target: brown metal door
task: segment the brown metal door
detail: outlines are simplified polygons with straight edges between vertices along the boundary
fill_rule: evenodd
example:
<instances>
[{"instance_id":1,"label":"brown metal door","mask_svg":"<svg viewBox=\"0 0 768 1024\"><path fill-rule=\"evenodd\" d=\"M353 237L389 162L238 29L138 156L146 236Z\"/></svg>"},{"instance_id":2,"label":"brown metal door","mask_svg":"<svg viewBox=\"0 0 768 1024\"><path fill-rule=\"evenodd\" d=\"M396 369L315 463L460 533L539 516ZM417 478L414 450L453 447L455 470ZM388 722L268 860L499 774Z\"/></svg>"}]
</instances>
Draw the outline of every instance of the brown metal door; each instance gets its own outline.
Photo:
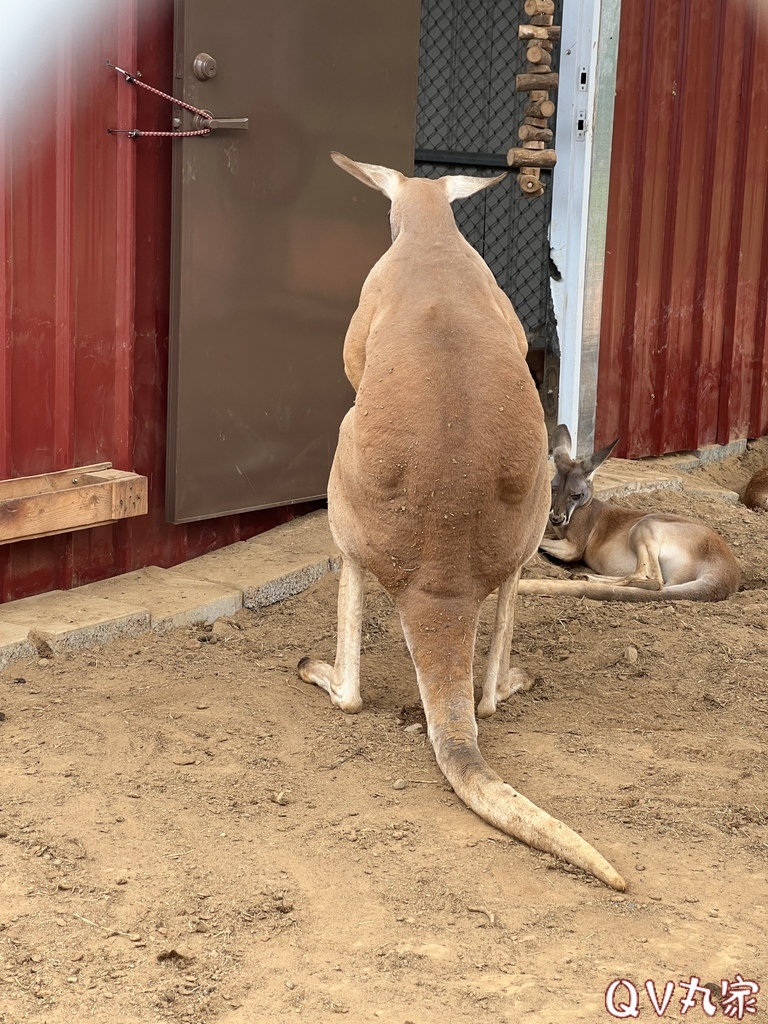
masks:
<instances>
[{"instance_id":1,"label":"brown metal door","mask_svg":"<svg viewBox=\"0 0 768 1024\"><path fill-rule=\"evenodd\" d=\"M174 141L173 253L169 406L168 518L180 522L323 497L340 421L353 399L342 368L342 339L366 273L390 242L386 206L379 195L353 182L330 161L329 150L410 172L413 164L420 0L272 0L176 0L176 96L220 119L248 119L247 129L223 124L207 135ZM181 130L194 130L193 115L176 107Z\"/></svg>"}]
</instances>

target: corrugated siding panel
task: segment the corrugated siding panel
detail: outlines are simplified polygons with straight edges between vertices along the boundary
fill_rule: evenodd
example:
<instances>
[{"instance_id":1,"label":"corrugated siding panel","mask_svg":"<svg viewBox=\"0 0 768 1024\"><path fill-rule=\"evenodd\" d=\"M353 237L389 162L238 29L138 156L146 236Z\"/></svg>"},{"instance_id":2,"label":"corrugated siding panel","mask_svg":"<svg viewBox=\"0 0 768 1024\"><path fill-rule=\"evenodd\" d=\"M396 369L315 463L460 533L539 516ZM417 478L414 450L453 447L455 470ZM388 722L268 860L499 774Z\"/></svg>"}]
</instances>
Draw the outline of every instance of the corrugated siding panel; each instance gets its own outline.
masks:
<instances>
[{"instance_id":1,"label":"corrugated siding panel","mask_svg":"<svg viewBox=\"0 0 768 1024\"><path fill-rule=\"evenodd\" d=\"M164 499L169 289L171 141L107 135L108 126L167 130L171 105L129 86L104 64L107 58L126 68L140 67L146 82L171 92L173 0L101 0L98 23L81 32L62 9L53 62L39 68L29 116L0 116L0 240L6 273L0 288L0 316L5 342L0 348L0 479L104 461L149 477L149 515L108 527L0 547L0 599L7 600L100 579L147 564L172 565L225 544L254 535L292 517L301 508L276 509L179 527L164 522Z\"/></svg>"},{"instance_id":2,"label":"corrugated siding panel","mask_svg":"<svg viewBox=\"0 0 768 1024\"><path fill-rule=\"evenodd\" d=\"M750 0L650 0L643 4L622 4L621 30L610 191L599 374L596 441L599 447L621 435L621 454L634 458L768 433L768 406L766 402L766 295L768 291L766 172L768 165L768 74L765 57L768 40L768 9Z\"/></svg>"}]
</instances>

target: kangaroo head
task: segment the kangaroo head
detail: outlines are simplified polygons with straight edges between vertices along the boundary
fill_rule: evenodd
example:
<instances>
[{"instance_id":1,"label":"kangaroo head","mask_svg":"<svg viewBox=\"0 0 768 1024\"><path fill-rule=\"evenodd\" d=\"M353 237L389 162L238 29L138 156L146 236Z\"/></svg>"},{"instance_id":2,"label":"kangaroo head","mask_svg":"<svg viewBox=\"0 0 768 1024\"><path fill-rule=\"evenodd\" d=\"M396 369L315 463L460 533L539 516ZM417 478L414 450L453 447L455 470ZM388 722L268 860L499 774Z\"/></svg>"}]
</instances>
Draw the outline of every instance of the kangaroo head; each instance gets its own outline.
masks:
<instances>
[{"instance_id":1,"label":"kangaroo head","mask_svg":"<svg viewBox=\"0 0 768 1024\"><path fill-rule=\"evenodd\" d=\"M491 178L481 178L459 175L448 175L437 179L409 178L396 170L381 166L357 162L337 152L332 152L331 157L338 166L367 185L384 193L391 202L390 222L394 242L406 220L422 219L425 223L439 224L447 218L453 223L450 205L454 200L467 197L500 181L507 176L507 172Z\"/></svg>"},{"instance_id":2,"label":"kangaroo head","mask_svg":"<svg viewBox=\"0 0 768 1024\"><path fill-rule=\"evenodd\" d=\"M553 437L553 459L556 471L551 488L551 504L549 518L552 525L558 527L567 527L576 509L590 503L593 497L593 480L596 471L608 457L618 443L619 438L604 448L583 459L573 459L571 455L572 441L567 427L561 424L556 427Z\"/></svg>"}]
</instances>

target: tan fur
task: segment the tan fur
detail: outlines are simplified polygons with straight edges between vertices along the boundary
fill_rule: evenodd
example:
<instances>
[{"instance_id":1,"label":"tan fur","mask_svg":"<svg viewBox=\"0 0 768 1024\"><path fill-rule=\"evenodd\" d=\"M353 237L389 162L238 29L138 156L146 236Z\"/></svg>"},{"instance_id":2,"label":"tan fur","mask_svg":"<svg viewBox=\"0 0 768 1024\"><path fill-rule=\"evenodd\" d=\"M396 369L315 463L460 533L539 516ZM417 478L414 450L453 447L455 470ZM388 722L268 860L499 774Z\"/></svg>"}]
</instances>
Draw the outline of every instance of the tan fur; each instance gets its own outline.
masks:
<instances>
[{"instance_id":1,"label":"tan fur","mask_svg":"<svg viewBox=\"0 0 768 1024\"><path fill-rule=\"evenodd\" d=\"M713 529L682 516L658 513L646 514L605 503L594 497L592 481L595 473L617 442L585 460L573 460L570 456L570 437L563 426L557 428L554 457L556 472L552 485L550 523L558 539L541 541L541 550L563 561L582 561L598 575L588 575L585 580L523 580L518 591L527 595L550 596L568 595L606 600L639 601L670 600L719 601L738 590L740 579L739 567L728 545Z\"/></svg>"},{"instance_id":2,"label":"tan fur","mask_svg":"<svg viewBox=\"0 0 768 1024\"><path fill-rule=\"evenodd\" d=\"M325 688L334 704L346 712L360 711L359 660L364 570L371 572L394 599L416 670L421 697L438 764L461 799L486 820L532 846L556 854L622 890L625 882L582 838L508 786L488 766L479 751L473 701L472 664L481 602L499 587L496 626L478 714L493 715L499 701L527 683L508 665L519 571L536 550L545 525L548 503L547 442L541 405L525 361L526 339L517 316L482 259L457 230L449 202L500 181L452 176L437 180L407 179L397 171L332 155L341 168L390 197L393 244L369 273L344 343L344 368L357 393L355 404L343 421L329 484L329 520L343 559L339 599L339 632L335 666L306 658L298 665L301 678Z\"/></svg>"},{"instance_id":3,"label":"tan fur","mask_svg":"<svg viewBox=\"0 0 768 1024\"><path fill-rule=\"evenodd\" d=\"M743 503L753 510L768 510L768 466L757 471L750 479L744 492Z\"/></svg>"}]
</instances>

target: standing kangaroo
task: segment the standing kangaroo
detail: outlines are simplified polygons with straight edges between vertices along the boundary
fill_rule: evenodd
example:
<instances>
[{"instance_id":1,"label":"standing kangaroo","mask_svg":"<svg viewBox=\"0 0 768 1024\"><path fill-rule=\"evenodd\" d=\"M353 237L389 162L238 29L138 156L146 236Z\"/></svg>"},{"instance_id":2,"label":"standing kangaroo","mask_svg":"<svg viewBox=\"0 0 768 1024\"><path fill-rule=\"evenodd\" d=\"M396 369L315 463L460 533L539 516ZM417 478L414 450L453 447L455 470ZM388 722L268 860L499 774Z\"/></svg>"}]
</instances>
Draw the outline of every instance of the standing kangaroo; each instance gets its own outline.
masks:
<instances>
[{"instance_id":1,"label":"standing kangaroo","mask_svg":"<svg viewBox=\"0 0 768 1024\"><path fill-rule=\"evenodd\" d=\"M449 176L434 180L408 178L394 169L357 162L333 152L337 165L391 200L392 245L369 273L344 343L344 369L357 394L355 404L343 420L328 488L329 524L343 558L339 589L337 654L334 666L305 657L298 665L300 678L324 688L334 705L351 714L361 710L359 664L365 569L372 573L394 600L415 667L430 738L439 766L458 796L483 819L531 846L556 855L621 890L625 881L585 840L507 785L487 764L478 749L472 670L480 604L499 587L494 634L479 712L487 717L516 687L509 660L519 570L535 553L545 525L548 505L547 441L542 409L525 360L527 344L521 324L487 265L456 228L450 204L502 180Z\"/></svg>"},{"instance_id":2,"label":"standing kangaroo","mask_svg":"<svg viewBox=\"0 0 768 1024\"><path fill-rule=\"evenodd\" d=\"M553 457L556 473L552 483L549 519L558 539L541 541L540 549L564 562L582 561L598 575L588 575L585 580L522 580L519 587L520 594L544 596L572 596L608 600L637 601L669 600L718 601L726 598L738 589L741 571L728 545L712 528L675 514L644 513L608 504L594 497L593 479L597 470L608 457L619 439L585 459L571 459L571 436L564 425L558 425L553 438Z\"/></svg>"}]
</instances>

